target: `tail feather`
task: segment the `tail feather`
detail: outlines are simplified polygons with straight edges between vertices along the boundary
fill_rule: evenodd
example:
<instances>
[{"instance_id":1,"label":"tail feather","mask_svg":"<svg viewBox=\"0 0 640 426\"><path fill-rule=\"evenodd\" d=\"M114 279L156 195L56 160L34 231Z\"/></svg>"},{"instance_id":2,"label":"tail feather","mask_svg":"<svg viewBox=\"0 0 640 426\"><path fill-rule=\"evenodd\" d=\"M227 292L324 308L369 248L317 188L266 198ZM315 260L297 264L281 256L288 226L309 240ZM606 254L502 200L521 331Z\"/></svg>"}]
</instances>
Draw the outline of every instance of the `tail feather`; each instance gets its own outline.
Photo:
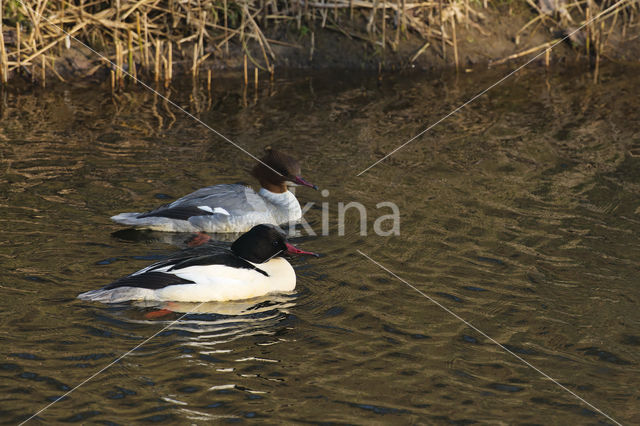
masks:
<instances>
[{"instance_id":1,"label":"tail feather","mask_svg":"<svg viewBox=\"0 0 640 426\"><path fill-rule=\"evenodd\" d=\"M113 221L120 224L142 229L148 229L157 231L174 232L197 232L201 230L188 221L180 220L175 220L170 218L153 216L140 217L142 213L121 213L111 217Z\"/></svg>"},{"instance_id":2,"label":"tail feather","mask_svg":"<svg viewBox=\"0 0 640 426\"><path fill-rule=\"evenodd\" d=\"M105 289L92 290L82 293L77 296L80 300L101 302L102 303L120 303L132 300L154 300L154 295L153 290L144 289L129 287L125 287L115 290L103 290Z\"/></svg>"},{"instance_id":3,"label":"tail feather","mask_svg":"<svg viewBox=\"0 0 640 426\"><path fill-rule=\"evenodd\" d=\"M139 213L121 213L110 218L115 222L125 225L135 226L139 224L140 220L138 219Z\"/></svg>"}]
</instances>

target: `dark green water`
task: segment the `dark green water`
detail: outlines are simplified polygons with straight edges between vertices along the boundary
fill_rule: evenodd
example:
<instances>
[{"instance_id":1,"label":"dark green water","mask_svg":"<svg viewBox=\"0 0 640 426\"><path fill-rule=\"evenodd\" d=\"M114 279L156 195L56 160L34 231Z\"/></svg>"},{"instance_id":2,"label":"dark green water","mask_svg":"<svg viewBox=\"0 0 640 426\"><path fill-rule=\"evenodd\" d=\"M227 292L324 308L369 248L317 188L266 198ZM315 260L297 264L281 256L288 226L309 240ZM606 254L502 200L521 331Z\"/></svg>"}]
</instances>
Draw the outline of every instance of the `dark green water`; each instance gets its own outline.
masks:
<instances>
[{"instance_id":1,"label":"dark green water","mask_svg":"<svg viewBox=\"0 0 640 426\"><path fill-rule=\"evenodd\" d=\"M379 424L499 423L504 424L595 424L610 421L357 253L361 250L621 423L640 423L640 239L640 76L636 70L605 69L598 84L582 69L549 74L534 68L509 80L362 176L357 173L502 76L505 70L450 77L407 75L384 78L344 73L282 76L243 96L239 80L217 81L211 97L205 90L175 89L169 96L213 127L258 156L266 144L286 149L302 160L304 176L331 192L328 197L302 188L297 194L302 203L316 202L306 217L318 233L322 228L321 202L329 203L330 235L296 239L301 248L322 253L323 258L293 261L299 279L296 294L245 303L207 304L43 412L34 422L201 424L238 421ZM251 158L141 88L113 97L106 91L75 86L39 92L3 93L0 104L0 255L3 271L0 281L0 420L7 424L19 423L181 315L147 319L150 308L130 305L107 306L75 300L77 293L100 287L175 250L175 246L147 234L119 237L108 216L124 211L140 211L213 183L247 181ZM380 201L396 202L401 212L401 236L381 237L372 232L373 221L389 209L375 209ZM347 215L346 236L337 235L337 204L360 201L369 212L368 236L360 236L356 214Z\"/></svg>"}]
</instances>

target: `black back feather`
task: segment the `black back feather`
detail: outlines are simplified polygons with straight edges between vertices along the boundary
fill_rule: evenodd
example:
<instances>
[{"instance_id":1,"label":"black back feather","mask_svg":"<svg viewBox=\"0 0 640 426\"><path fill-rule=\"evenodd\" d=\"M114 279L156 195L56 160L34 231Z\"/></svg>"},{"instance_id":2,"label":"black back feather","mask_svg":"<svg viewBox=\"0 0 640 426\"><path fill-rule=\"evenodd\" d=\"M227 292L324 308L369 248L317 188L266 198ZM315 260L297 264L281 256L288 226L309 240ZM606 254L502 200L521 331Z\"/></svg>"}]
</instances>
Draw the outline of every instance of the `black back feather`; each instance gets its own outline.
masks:
<instances>
[{"instance_id":1,"label":"black back feather","mask_svg":"<svg viewBox=\"0 0 640 426\"><path fill-rule=\"evenodd\" d=\"M256 271L268 277L268 273L230 252L228 253L222 253L188 258L179 262L178 262L166 272L175 271L192 266L221 265L229 266L234 268L251 269Z\"/></svg>"},{"instance_id":2,"label":"black back feather","mask_svg":"<svg viewBox=\"0 0 640 426\"><path fill-rule=\"evenodd\" d=\"M147 272L142 274L126 276L104 287L103 290L109 290L121 287L133 287L157 290L171 285L188 284L193 284L195 282L181 278L175 275L161 272Z\"/></svg>"}]
</instances>

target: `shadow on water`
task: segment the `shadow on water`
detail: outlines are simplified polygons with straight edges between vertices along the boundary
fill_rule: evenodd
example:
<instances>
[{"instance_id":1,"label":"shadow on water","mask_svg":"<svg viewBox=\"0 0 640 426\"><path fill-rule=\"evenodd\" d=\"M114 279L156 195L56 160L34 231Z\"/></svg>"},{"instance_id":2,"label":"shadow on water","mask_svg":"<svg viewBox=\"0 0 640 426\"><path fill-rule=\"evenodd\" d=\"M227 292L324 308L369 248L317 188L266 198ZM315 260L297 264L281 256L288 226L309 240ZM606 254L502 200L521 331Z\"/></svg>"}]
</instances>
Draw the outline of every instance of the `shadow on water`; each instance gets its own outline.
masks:
<instances>
[{"instance_id":1,"label":"shadow on water","mask_svg":"<svg viewBox=\"0 0 640 426\"><path fill-rule=\"evenodd\" d=\"M364 74L292 73L260 87L257 96L245 96L237 79L216 80L213 91L174 89L169 95L229 138L256 154L267 144L288 150L301 159L304 175L330 193L299 190L301 203L314 202L306 217L317 236L306 235L295 243L325 256L292 261L298 277L297 293L256 301L203 305L39 416L45 422L211 422L253 419L268 422L416 423L597 423L605 419L359 255L360 249L622 423L640 422L637 400L640 329L638 278L640 270L640 113L640 78L636 73L604 67L597 85L589 74L572 70L547 73L535 68L518 74L360 177L354 175L501 77L499 70L452 77L420 74L378 77ZM0 106L0 219L1 299L0 420L12 424L24 419L194 307L190 306L99 305L75 300L79 293L105 285L173 252L188 236L123 230L108 219L122 211L144 211L209 184L248 181L251 159L143 90L116 94L78 87L59 87L48 92L4 92ZM376 206L380 201L393 201L401 211L401 235L384 237L372 233L374 219L390 212ZM361 202L368 215L363 236L356 210L346 213L344 235L338 234L338 203Z\"/></svg>"}]
</instances>

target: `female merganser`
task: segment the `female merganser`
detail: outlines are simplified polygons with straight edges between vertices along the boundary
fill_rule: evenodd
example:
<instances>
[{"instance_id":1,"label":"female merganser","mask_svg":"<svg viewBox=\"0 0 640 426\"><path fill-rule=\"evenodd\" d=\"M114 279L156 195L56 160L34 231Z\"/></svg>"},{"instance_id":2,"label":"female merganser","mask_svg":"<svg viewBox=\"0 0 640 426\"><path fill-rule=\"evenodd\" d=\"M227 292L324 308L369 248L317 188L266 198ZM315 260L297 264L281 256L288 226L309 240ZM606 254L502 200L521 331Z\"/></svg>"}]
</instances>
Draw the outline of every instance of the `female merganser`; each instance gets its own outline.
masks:
<instances>
[{"instance_id":1,"label":"female merganser","mask_svg":"<svg viewBox=\"0 0 640 426\"><path fill-rule=\"evenodd\" d=\"M267 147L265 157L252 170L252 175L260 181L261 188L258 193L243 184L223 184L202 188L175 201L145 213L121 213L110 218L116 222L122 224L150 230L173 232L210 232L214 233L245 232L255 225L264 223L280 225L298 221L302 215L300 204L288 187L301 185L319 189L301 177L300 165L293 157Z\"/></svg>"},{"instance_id":2,"label":"female merganser","mask_svg":"<svg viewBox=\"0 0 640 426\"><path fill-rule=\"evenodd\" d=\"M203 246L181 252L165 260L153 264L132 274L122 278L98 290L89 291L79 295L79 299L109 303L115 303L133 300L172 301L181 302L203 302L247 299L272 293L292 291L296 284L296 276L292 266L280 255L287 254L319 255L301 250L288 243L283 233L272 225L260 224L241 236L232 244L230 249L213 246Z\"/></svg>"}]
</instances>

